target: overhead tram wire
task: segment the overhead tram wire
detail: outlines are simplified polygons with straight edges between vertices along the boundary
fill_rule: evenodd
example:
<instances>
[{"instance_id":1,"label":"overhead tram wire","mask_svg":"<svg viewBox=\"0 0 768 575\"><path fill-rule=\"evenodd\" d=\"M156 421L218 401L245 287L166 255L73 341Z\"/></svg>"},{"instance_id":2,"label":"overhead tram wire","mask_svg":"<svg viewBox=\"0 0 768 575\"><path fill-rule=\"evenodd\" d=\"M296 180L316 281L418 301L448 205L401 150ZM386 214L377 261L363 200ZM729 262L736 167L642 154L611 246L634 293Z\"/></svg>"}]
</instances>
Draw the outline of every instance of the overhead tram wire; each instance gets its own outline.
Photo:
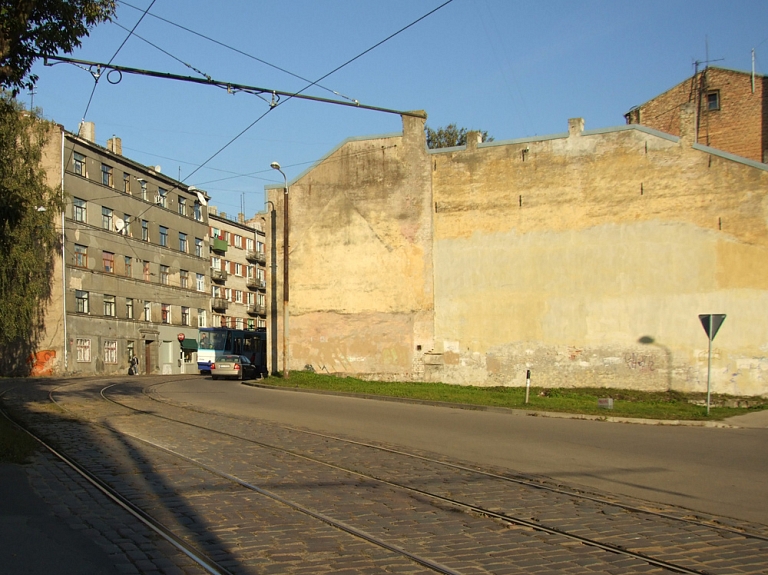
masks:
<instances>
[{"instance_id":1,"label":"overhead tram wire","mask_svg":"<svg viewBox=\"0 0 768 575\"><path fill-rule=\"evenodd\" d=\"M279 71L306 82L312 82L310 80L283 68L227 44L184 26L155 14L149 13L148 15L173 26L230 50ZM315 83L317 87L336 95L351 102L358 101L329 88ZM127 2L123 1L120 3L136 10L141 10L141 9Z\"/></svg>"}]
</instances>

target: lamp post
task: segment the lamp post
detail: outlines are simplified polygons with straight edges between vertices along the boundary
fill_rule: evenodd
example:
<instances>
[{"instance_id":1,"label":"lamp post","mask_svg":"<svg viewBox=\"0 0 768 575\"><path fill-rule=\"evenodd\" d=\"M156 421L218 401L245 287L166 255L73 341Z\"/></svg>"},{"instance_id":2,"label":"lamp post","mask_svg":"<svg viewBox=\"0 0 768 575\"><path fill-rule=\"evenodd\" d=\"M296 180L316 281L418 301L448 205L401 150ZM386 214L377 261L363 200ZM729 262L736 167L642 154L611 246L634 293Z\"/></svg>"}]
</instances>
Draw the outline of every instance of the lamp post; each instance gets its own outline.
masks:
<instances>
[{"instance_id":1,"label":"lamp post","mask_svg":"<svg viewBox=\"0 0 768 575\"><path fill-rule=\"evenodd\" d=\"M283 263L284 267L283 290L283 370L285 379L289 378L288 354L289 336L289 230L289 191L286 176L278 162L271 162L270 167L278 171L283 175L284 181L284 197L283 201L284 207L283 250Z\"/></svg>"}]
</instances>

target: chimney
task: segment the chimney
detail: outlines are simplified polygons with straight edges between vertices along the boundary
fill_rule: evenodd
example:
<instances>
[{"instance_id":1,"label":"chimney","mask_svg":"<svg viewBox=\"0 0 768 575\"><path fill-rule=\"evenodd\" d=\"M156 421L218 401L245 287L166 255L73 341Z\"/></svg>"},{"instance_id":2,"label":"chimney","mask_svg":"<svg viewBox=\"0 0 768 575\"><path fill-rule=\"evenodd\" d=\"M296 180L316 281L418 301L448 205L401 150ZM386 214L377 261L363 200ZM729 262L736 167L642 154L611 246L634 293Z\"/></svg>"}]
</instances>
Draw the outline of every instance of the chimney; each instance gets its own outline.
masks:
<instances>
[{"instance_id":1,"label":"chimney","mask_svg":"<svg viewBox=\"0 0 768 575\"><path fill-rule=\"evenodd\" d=\"M482 136L481 132L477 131L468 131L466 138L466 150L476 150L479 143L482 143Z\"/></svg>"},{"instance_id":2,"label":"chimney","mask_svg":"<svg viewBox=\"0 0 768 575\"><path fill-rule=\"evenodd\" d=\"M118 155L122 155L122 146L121 139L113 135L114 136L107 141L107 147L109 151L113 153Z\"/></svg>"},{"instance_id":3,"label":"chimney","mask_svg":"<svg viewBox=\"0 0 768 575\"><path fill-rule=\"evenodd\" d=\"M218 212L218 211L216 206L210 206L209 205L208 210L209 215L213 215L216 216Z\"/></svg>"},{"instance_id":4,"label":"chimney","mask_svg":"<svg viewBox=\"0 0 768 575\"><path fill-rule=\"evenodd\" d=\"M95 124L92 122L81 122L78 135L82 138L90 142L95 143Z\"/></svg>"},{"instance_id":5,"label":"chimney","mask_svg":"<svg viewBox=\"0 0 768 575\"><path fill-rule=\"evenodd\" d=\"M585 123L583 118L572 118L568 120L569 137L580 136L583 132Z\"/></svg>"},{"instance_id":6,"label":"chimney","mask_svg":"<svg viewBox=\"0 0 768 575\"><path fill-rule=\"evenodd\" d=\"M245 214L243 213L238 213L237 218L238 223L245 223Z\"/></svg>"},{"instance_id":7,"label":"chimney","mask_svg":"<svg viewBox=\"0 0 768 575\"><path fill-rule=\"evenodd\" d=\"M680 108L680 144L684 147L690 147L697 141L696 128L696 108L692 102L684 103Z\"/></svg>"}]
</instances>

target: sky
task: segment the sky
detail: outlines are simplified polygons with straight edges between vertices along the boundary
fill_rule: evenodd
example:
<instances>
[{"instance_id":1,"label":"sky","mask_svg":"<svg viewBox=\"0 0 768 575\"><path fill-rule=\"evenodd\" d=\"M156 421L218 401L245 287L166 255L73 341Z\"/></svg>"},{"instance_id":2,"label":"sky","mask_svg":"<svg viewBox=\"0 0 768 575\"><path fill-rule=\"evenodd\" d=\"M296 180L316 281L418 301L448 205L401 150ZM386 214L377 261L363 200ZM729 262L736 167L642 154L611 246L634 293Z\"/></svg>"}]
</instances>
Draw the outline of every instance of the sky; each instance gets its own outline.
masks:
<instances>
[{"instance_id":1,"label":"sky","mask_svg":"<svg viewBox=\"0 0 768 575\"><path fill-rule=\"evenodd\" d=\"M220 0L120 0L114 21L96 26L71 58L198 78L204 74L216 80L268 89L262 96L188 82L112 72L95 78L86 66L37 62L32 71L39 76L34 95L22 92L17 98L75 134L82 119L96 124L96 143L103 146L114 134L122 139L123 155L209 193L212 205L232 216L244 209L247 217L264 209L264 186L283 183L282 176L269 165L278 161L290 182L348 138L401 132L400 115L282 96L279 105L270 108L271 90L303 94L401 111L425 110L429 127L450 125L486 131L498 141L566 132L568 118L584 117L587 130L623 125L625 112L693 75L696 62L750 72L754 48L756 73L768 75L768 3L764 0L648 0L641 2L606 0L386 0Z\"/></svg>"}]
</instances>

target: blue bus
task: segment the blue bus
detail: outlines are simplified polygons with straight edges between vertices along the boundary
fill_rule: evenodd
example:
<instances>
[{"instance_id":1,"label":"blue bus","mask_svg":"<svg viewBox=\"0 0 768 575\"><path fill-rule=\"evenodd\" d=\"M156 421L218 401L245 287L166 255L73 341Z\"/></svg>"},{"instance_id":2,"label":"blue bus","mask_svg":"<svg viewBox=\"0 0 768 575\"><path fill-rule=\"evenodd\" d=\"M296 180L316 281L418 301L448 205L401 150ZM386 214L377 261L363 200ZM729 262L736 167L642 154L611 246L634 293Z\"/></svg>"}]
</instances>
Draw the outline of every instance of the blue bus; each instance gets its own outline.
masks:
<instances>
[{"instance_id":1,"label":"blue bus","mask_svg":"<svg viewBox=\"0 0 768 575\"><path fill-rule=\"evenodd\" d=\"M266 330L250 330L222 328L199 328L198 357L198 368L201 374L210 374L210 365L216 361L221 355L241 355L247 357L258 369L262 374L267 375L266 354Z\"/></svg>"}]
</instances>

